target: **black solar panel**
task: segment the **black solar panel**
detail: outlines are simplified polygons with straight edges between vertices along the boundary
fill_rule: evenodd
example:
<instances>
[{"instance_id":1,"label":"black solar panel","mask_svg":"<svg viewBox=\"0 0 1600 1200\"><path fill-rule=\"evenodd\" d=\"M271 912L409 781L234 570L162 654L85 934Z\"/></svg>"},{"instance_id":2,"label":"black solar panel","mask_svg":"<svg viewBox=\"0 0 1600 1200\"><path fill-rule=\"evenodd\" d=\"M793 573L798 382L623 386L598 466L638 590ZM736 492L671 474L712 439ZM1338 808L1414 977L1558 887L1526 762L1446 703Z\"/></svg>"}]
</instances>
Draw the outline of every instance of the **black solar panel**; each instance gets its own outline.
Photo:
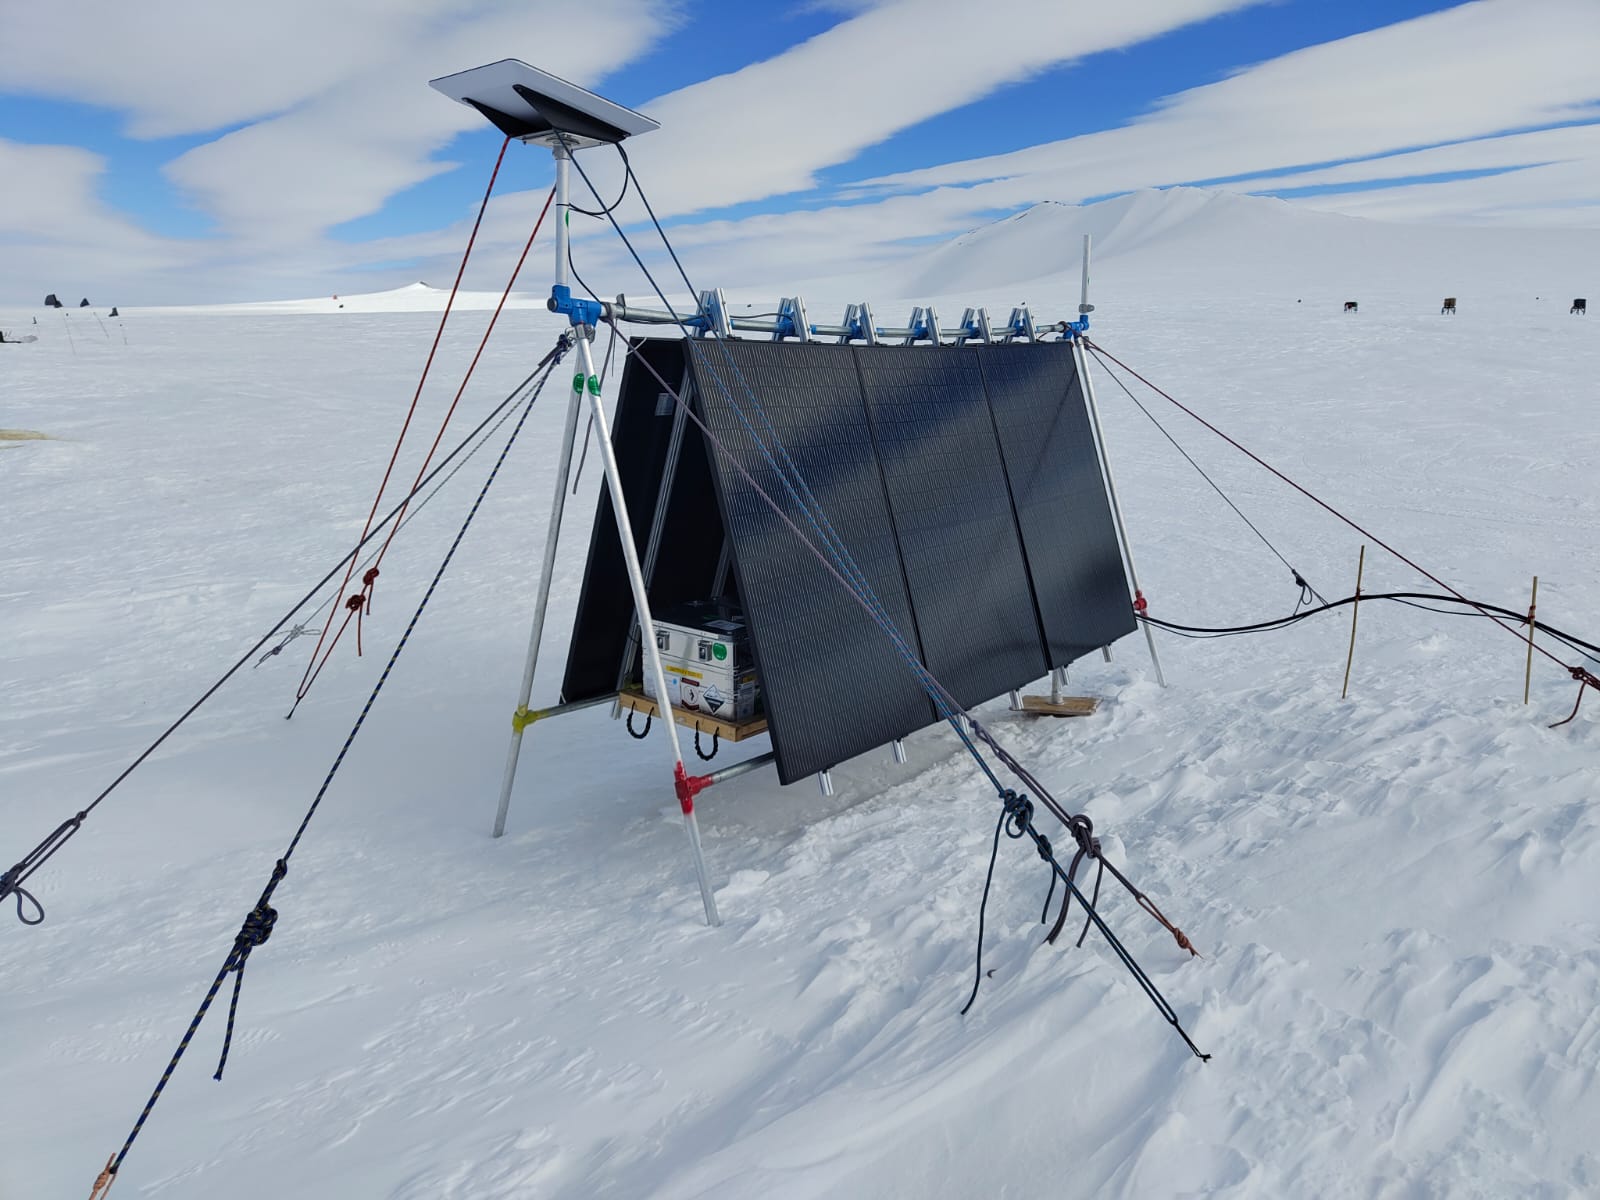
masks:
<instances>
[{"instance_id":1,"label":"black solar panel","mask_svg":"<svg viewBox=\"0 0 1600 1200\"><path fill-rule=\"evenodd\" d=\"M965 706L991 699L1134 629L1126 582L1070 346L888 347L677 339L642 342L642 353L671 384L680 381L725 453L707 446L695 426L686 430L650 595L654 606L711 596L724 535L732 547L733 588L744 608L780 779L791 782L927 725L938 715L909 668L868 613L755 491L763 489L814 546L836 535L910 647ZM633 614L609 500L601 499L563 691L569 701L602 694L613 688ZM621 388L614 437L641 552L657 502L672 420L659 383L630 356ZM785 450L815 505L792 497L759 443Z\"/></svg>"},{"instance_id":2,"label":"black solar panel","mask_svg":"<svg viewBox=\"0 0 1600 1200\"><path fill-rule=\"evenodd\" d=\"M1005 461L1007 476L1052 665L1064 665L1136 629L1107 496L1070 344L1051 344L981 347L976 350Z\"/></svg>"},{"instance_id":3,"label":"black solar panel","mask_svg":"<svg viewBox=\"0 0 1600 1200\"><path fill-rule=\"evenodd\" d=\"M734 564L763 690L780 779L789 783L926 725L935 717L930 703L885 634L759 496L733 463L741 464L816 546L821 540L763 455L746 422L769 444L774 441L760 416L762 412L889 617L915 650L920 650L851 348L784 343L690 342L699 409L734 461L712 449L726 526L735 545Z\"/></svg>"},{"instance_id":4,"label":"black solar panel","mask_svg":"<svg viewBox=\"0 0 1600 1200\"><path fill-rule=\"evenodd\" d=\"M858 347L855 351L914 609L923 634L928 668L966 706L982 703L1049 671L997 441L974 348Z\"/></svg>"}]
</instances>

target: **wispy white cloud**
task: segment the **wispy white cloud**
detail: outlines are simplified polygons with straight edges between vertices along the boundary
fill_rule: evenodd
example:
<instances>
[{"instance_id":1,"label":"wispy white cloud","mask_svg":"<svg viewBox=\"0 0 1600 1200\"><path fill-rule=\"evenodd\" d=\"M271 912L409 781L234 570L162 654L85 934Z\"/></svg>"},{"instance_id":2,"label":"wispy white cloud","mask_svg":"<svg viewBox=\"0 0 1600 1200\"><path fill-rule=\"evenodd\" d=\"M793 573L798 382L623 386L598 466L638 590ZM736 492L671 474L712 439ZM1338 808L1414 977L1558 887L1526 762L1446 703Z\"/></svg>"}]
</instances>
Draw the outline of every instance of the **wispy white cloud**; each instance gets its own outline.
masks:
<instances>
[{"instance_id":1,"label":"wispy white cloud","mask_svg":"<svg viewBox=\"0 0 1600 1200\"><path fill-rule=\"evenodd\" d=\"M234 237L249 243L304 243L336 225L375 212L391 196L455 165L431 157L458 133L482 125L481 117L466 107L449 103L426 86L426 80L484 61L521 54L533 58L570 14L570 6L555 0L479 13L475 18L390 47L383 55L362 54L359 68L282 115L260 121L185 153L166 168L168 176L192 195ZM577 82L592 83L645 49L665 30L671 10L644 0L604 0L584 6L584 37L562 40L561 68Z\"/></svg>"},{"instance_id":2,"label":"wispy white cloud","mask_svg":"<svg viewBox=\"0 0 1600 1200\"><path fill-rule=\"evenodd\" d=\"M8 4L0 44L0 77L6 90L101 105L124 115L128 134L141 138L204 132L282 112L337 85L350 75L353 63L383 61L426 38L432 30L471 18L485 6L460 0L277 0L273 3L241 6L206 0L167 0L154 4L132 4L116 0L77 0L70 4Z\"/></svg>"},{"instance_id":3,"label":"wispy white cloud","mask_svg":"<svg viewBox=\"0 0 1600 1200\"><path fill-rule=\"evenodd\" d=\"M864 150L905 129L992 94L995 90L1098 53L1130 46L1180 27L1263 2L1259 0L1142 0L1138 3L1109 4L1094 0L1025 0L1008 4L1003 22L976 14L969 0L895 0L878 4L775 57L661 97L644 107L664 128L634 144L633 155L650 180L659 212L681 214L813 189L819 170L851 161Z\"/></svg>"},{"instance_id":4,"label":"wispy white cloud","mask_svg":"<svg viewBox=\"0 0 1600 1200\"><path fill-rule=\"evenodd\" d=\"M0 139L0 179L6 180L5 199L0 205L0 291L40 296L49 291L78 293L119 287L180 268L190 257L184 244L147 233L105 204L99 194L106 163L100 156L75 147L27 145Z\"/></svg>"},{"instance_id":5,"label":"wispy white cloud","mask_svg":"<svg viewBox=\"0 0 1600 1200\"><path fill-rule=\"evenodd\" d=\"M1600 73L1593 67L1600 48L1600 5L1590 0L1479 0L1442 12L1299 51L1246 69L1223 81L1175 94L1148 116L1129 125L1021 150L866 180L864 187L900 191L943 185L982 187L986 201L1073 200L1145 187L1270 172L1498 134L1504 131L1600 116Z\"/></svg>"}]
</instances>

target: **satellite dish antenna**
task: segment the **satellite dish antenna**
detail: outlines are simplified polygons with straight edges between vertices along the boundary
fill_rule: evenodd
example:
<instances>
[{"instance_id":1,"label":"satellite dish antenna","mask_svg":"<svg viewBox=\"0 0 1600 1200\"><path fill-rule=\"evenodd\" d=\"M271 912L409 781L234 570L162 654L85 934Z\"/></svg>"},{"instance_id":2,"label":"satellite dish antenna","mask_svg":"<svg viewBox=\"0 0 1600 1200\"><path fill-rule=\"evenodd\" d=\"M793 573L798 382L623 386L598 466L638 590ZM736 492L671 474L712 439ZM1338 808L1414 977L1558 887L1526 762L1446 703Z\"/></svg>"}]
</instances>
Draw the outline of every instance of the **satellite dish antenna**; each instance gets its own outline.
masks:
<instances>
[{"instance_id":1,"label":"satellite dish antenna","mask_svg":"<svg viewBox=\"0 0 1600 1200\"><path fill-rule=\"evenodd\" d=\"M505 135L529 143L569 149L620 142L627 137L659 129L658 122L517 59L505 59L430 81L430 86L450 98L474 108Z\"/></svg>"}]
</instances>

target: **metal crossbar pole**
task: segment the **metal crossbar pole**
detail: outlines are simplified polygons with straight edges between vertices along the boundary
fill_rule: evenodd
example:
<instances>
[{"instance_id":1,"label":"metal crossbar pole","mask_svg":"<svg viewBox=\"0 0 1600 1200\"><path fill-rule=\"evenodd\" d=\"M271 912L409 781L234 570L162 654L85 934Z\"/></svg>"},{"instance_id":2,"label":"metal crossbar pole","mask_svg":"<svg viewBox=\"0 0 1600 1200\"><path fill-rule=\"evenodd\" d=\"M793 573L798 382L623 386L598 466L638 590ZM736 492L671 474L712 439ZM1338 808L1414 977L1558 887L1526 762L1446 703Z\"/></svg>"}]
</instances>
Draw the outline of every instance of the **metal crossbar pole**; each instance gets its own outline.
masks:
<instances>
[{"instance_id":1,"label":"metal crossbar pole","mask_svg":"<svg viewBox=\"0 0 1600 1200\"><path fill-rule=\"evenodd\" d=\"M611 497L617 528L641 633L640 642L645 654L646 667L654 681L659 705L669 737L677 771L681 775L686 771L671 704L643 574L636 548L631 522L603 404L589 340L580 336L578 346L582 375L587 382L596 440ZM708 877L692 799L681 799L680 803L708 924L716 927L721 923Z\"/></svg>"},{"instance_id":2,"label":"metal crossbar pole","mask_svg":"<svg viewBox=\"0 0 1600 1200\"><path fill-rule=\"evenodd\" d=\"M775 753L770 751L758 756L711 772L708 777L711 784L719 784L761 768L775 761Z\"/></svg>"},{"instance_id":3,"label":"metal crossbar pole","mask_svg":"<svg viewBox=\"0 0 1600 1200\"><path fill-rule=\"evenodd\" d=\"M1111 463L1106 449L1086 353L1080 340L1074 339L1073 353L1097 450L1104 475L1109 499L1129 576L1136 598L1142 596L1130 543L1116 491ZM1158 683L1162 688L1166 685L1149 623L1141 621Z\"/></svg>"}]
</instances>

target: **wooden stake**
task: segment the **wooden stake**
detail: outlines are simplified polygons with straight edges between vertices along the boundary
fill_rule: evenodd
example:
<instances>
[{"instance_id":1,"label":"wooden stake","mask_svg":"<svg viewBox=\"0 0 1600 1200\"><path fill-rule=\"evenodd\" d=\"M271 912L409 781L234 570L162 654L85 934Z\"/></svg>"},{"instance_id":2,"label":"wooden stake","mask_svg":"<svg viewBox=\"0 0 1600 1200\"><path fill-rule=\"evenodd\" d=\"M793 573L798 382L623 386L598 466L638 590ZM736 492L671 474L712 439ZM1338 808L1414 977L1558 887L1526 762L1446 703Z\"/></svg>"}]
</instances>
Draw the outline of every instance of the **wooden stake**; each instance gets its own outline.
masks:
<instances>
[{"instance_id":1,"label":"wooden stake","mask_svg":"<svg viewBox=\"0 0 1600 1200\"><path fill-rule=\"evenodd\" d=\"M1528 705L1531 688L1531 667L1534 648L1535 619L1538 581L1538 576L1533 576L1532 591L1528 613L1528 645L1525 675L1525 684L1524 703Z\"/></svg>"},{"instance_id":2,"label":"wooden stake","mask_svg":"<svg viewBox=\"0 0 1600 1200\"><path fill-rule=\"evenodd\" d=\"M1358 571L1355 592L1355 599L1352 605L1352 628L1343 689L1341 693L1341 699L1347 698L1348 688L1354 652L1362 580L1364 569L1364 559L1365 547L1363 543L1358 560Z\"/></svg>"}]
</instances>

